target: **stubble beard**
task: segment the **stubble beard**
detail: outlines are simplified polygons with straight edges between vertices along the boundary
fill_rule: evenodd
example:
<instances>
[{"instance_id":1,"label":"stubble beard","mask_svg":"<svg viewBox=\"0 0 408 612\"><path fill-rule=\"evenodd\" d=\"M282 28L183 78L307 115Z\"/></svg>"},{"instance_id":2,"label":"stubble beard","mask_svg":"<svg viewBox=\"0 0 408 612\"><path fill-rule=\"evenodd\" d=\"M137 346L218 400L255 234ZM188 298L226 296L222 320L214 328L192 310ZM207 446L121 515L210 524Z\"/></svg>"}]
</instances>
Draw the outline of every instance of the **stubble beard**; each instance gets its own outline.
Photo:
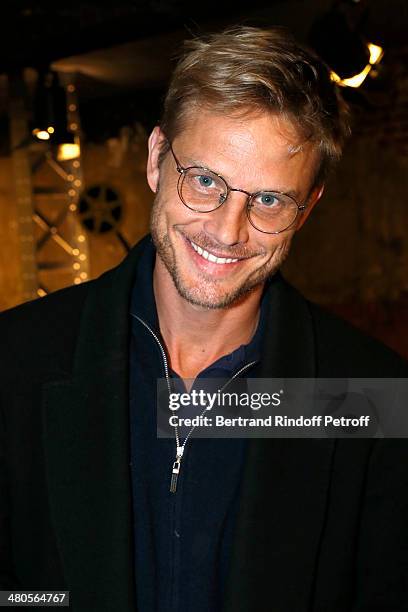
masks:
<instances>
[{"instance_id":1,"label":"stubble beard","mask_svg":"<svg viewBox=\"0 0 408 612\"><path fill-rule=\"evenodd\" d=\"M220 294L219 287L223 281L202 275L201 279L197 276L197 284L190 286L184 281L182 273L177 263L177 259L169 235L161 223L161 219L164 219L163 207L159 193L157 192L152 208L150 224L151 235L156 248L157 253L171 277L179 295L192 305L208 309L225 309L244 297L276 273L285 260L289 252L291 239L285 240L277 247L272 257L259 268L255 270L235 289ZM225 254L226 257L234 258L237 254ZM202 240L198 243L205 247L210 245L203 244ZM195 242L196 235L190 238Z\"/></svg>"}]
</instances>

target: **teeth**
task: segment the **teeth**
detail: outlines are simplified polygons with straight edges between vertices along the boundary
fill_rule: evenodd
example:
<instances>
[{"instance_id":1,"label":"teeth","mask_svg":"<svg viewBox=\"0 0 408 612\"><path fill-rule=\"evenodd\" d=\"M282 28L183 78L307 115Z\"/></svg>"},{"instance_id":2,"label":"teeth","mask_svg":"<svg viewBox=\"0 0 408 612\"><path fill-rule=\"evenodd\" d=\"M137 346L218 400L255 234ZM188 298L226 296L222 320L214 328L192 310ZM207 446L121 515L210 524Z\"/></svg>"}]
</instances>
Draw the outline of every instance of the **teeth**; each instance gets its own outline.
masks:
<instances>
[{"instance_id":1,"label":"teeth","mask_svg":"<svg viewBox=\"0 0 408 612\"><path fill-rule=\"evenodd\" d=\"M205 259L213 263L221 264L234 263L238 261L238 259L217 257L207 251L194 243L191 240L190 243L196 252Z\"/></svg>"}]
</instances>

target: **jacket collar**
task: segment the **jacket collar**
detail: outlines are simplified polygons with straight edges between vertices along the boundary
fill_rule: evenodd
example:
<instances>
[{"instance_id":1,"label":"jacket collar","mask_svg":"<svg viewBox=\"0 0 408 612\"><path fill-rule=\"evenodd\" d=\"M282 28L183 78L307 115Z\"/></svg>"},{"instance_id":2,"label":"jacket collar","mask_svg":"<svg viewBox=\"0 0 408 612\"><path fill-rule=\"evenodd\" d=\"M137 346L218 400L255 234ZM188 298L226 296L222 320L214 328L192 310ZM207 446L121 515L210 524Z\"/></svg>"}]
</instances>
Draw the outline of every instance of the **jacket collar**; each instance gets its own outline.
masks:
<instances>
[{"instance_id":1,"label":"jacket collar","mask_svg":"<svg viewBox=\"0 0 408 612\"><path fill-rule=\"evenodd\" d=\"M128 365L130 297L138 261L151 241L147 236L133 250L120 266L91 283L82 316L71 381L55 381L44 386L44 436L52 513L67 581L75 596L78 612L96 608L101 612L115 609L135 611L135 603L129 437ZM328 469L332 440L250 440L248 457L243 477L230 577L227 589L225 612L261 608L269 594L277 609L305 610L311 586L313 565L318 544L329 478ZM262 377L309 377L315 374L315 354L313 328L306 301L277 275L269 287L269 305L261 362L254 375ZM288 592L294 573L300 586L297 592ZM98 586L91 592L90 585Z\"/></svg>"},{"instance_id":2,"label":"jacket collar","mask_svg":"<svg viewBox=\"0 0 408 612\"><path fill-rule=\"evenodd\" d=\"M129 300L138 258L151 238L147 238L138 244L120 266L90 283L82 315L73 365L71 380L59 380L43 385L43 402L44 440L52 515L66 580L72 592L78 612L136 609L134 576L129 436L128 357L129 335Z\"/></svg>"},{"instance_id":3,"label":"jacket collar","mask_svg":"<svg viewBox=\"0 0 408 612\"><path fill-rule=\"evenodd\" d=\"M270 607L277 611L294 610L304 612L310 609L314 579L328 496L332 459L335 446L334 440L318 439L276 439L250 439L241 488L239 510L236 525L229 577L223 611L230 612L265 609ZM316 374L316 354L314 330L308 304L304 298L278 275L269 287L269 309L260 364L252 375L262 378L313 378Z\"/></svg>"}]
</instances>

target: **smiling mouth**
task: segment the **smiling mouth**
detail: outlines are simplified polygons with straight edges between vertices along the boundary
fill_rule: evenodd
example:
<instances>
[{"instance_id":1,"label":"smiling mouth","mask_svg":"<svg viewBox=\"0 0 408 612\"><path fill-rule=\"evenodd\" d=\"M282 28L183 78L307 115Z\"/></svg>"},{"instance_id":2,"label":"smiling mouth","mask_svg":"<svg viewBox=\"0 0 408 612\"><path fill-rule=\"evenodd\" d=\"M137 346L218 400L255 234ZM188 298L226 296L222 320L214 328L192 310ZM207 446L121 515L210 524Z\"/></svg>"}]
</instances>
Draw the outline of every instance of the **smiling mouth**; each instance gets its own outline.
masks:
<instances>
[{"instance_id":1,"label":"smiling mouth","mask_svg":"<svg viewBox=\"0 0 408 612\"><path fill-rule=\"evenodd\" d=\"M194 250L204 259L213 263L221 265L229 264L238 262L241 259L237 258L229 258L219 257L214 255L193 242L190 239L189 242Z\"/></svg>"}]
</instances>

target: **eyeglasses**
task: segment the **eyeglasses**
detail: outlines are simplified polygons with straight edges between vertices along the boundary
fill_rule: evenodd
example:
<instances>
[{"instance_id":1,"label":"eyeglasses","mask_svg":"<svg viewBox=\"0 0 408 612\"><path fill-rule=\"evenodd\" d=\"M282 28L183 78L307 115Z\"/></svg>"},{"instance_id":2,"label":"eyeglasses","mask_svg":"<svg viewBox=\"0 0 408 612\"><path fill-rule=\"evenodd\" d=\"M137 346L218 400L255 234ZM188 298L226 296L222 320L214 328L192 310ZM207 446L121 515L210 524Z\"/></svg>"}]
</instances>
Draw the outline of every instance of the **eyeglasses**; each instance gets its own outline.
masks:
<instances>
[{"instance_id":1,"label":"eyeglasses","mask_svg":"<svg viewBox=\"0 0 408 612\"><path fill-rule=\"evenodd\" d=\"M278 234L290 228L295 221L300 211L305 209L306 205L299 205L293 197L285 193L273 191L262 191L254 193L250 193L242 189L230 187L222 176L204 167L198 166L182 167L173 150L171 143L169 142L170 149L176 163L176 168L180 175L178 180L177 189L180 198L183 204L192 211L202 213L209 213L221 207L227 199L230 193L234 191L243 193L247 195L246 211L249 222L256 229L264 233L273 234Z\"/></svg>"}]
</instances>

